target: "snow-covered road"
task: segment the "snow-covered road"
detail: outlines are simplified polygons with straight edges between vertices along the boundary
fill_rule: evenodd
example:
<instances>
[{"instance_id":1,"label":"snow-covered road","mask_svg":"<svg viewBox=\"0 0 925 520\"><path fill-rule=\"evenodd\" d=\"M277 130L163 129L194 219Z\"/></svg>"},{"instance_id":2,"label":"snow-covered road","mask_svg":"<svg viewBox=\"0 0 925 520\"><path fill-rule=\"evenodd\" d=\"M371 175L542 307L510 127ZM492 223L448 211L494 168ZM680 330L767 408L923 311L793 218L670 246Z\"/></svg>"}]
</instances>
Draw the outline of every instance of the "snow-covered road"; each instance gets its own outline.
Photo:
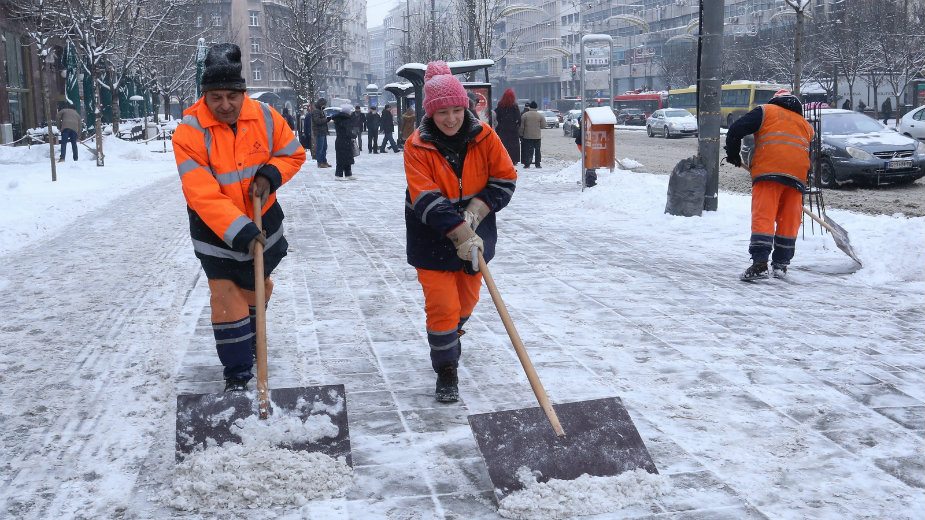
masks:
<instances>
[{"instance_id":1,"label":"snow-covered road","mask_svg":"<svg viewBox=\"0 0 925 520\"><path fill-rule=\"evenodd\" d=\"M403 175L400 154L366 155L354 166L358 181L339 182L310 163L281 193L291 251L274 276L276 286L268 312L271 387L345 383L356 479L345 497L251 509L247 473L240 476L241 497L221 511L175 509L174 417L176 392L220 390L220 374L209 328L207 289L189 242L184 203L172 174L87 211L1 257L0 299L0 453L0 516L14 518L207 518L215 517L353 519L497 518L490 482L466 421L466 415L536 404L486 290L463 339L462 401L454 405L436 405L424 331L423 300L413 269L404 262ZM622 172L601 174L600 186L580 194L577 165L544 163L544 171L523 171L512 204L499 215L499 252L491 269L553 403L619 395L672 489L656 499L595 516L601 518L913 519L925 509L925 468L921 457L925 435L925 279L921 267L925 220L831 213L848 231L866 266L857 272L830 240L809 232L799 243L790 281L747 284L736 279L747 264L748 197L724 195L719 212L688 219L663 215L667 177ZM136 168L172 168L169 160L153 166L138 162Z\"/></svg>"}]
</instances>

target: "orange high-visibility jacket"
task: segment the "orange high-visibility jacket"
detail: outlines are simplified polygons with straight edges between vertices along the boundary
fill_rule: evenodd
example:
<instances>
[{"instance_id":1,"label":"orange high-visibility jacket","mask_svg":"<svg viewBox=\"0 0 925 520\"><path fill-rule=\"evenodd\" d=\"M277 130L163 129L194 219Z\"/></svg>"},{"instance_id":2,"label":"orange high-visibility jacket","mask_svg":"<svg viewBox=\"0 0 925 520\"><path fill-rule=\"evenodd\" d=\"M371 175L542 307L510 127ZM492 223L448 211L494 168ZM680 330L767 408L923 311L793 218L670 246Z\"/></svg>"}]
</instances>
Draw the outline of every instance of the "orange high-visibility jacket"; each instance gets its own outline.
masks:
<instances>
[{"instance_id":1,"label":"orange high-visibility jacket","mask_svg":"<svg viewBox=\"0 0 925 520\"><path fill-rule=\"evenodd\" d=\"M287 244L282 233L283 214L274 192L298 172L305 160L305 152L282 116L268 105L246 97L235 129L215 119L202 98L185 111L183 120L173 135L174 152L183 192L187 202L194 249L209 278L232 279L245 288L253 287L252 260L247 248L259 231L253 221L254 211L248 192L252 179L258 174L269 179L272 192L262 209L264 229L267 235L265 262L268 275L286 253Z\"/></svg>"},{"instance_id":2,"label":"orange high-visibility jacket","mask_svg":"<svg viewBox=\"0 0 925 520\"><path fill-rule=\"evenodd\" d=\"M501 140L491 127L469 114L460 132L467 133L464 157L459 157L455 167L449 162L448 151L441 146L441 138L432 120L425 117L417 130L406 140L404 158L407 183L405 213L408 263L415 267L434 270L457 271L464 267L446 234L464 222L462 215L466 206L473 197L481 199L492 211L482 220L476 232L484 241L483 257L488 262L494 254L497 237L495 214L509 203L516 187L517 172Z\"/></svg>"},{"instance_id":3,"label":"orange high-visibility jacket","mask_svg":"<svg viewBox=\"0 0 925 520\"><path fill-rule=\"evenodd\" d=\"M751 161L751 174L753 182L764 177L775 178L788 178L796 180L802 185L806 184L810 165L810 143L814 134L812 126L800 115L788 109L772 104L762 105L762 122L760 128L755 134L755 145L753 157Z\"/></svg>"}]
</instances>

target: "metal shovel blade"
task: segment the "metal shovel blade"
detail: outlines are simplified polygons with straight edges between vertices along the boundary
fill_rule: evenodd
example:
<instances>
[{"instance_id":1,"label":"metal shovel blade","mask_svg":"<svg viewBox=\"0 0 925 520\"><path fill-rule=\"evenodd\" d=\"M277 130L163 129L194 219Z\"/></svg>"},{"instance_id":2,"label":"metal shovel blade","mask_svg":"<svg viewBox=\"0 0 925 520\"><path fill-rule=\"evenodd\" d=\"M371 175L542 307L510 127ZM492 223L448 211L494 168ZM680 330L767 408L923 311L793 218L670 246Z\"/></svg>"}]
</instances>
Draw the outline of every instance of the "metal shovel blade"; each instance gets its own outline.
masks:
<instances>
[{"instance_id":1,"label":"metal shovel blade","mask_svg":"<svg viewBox=\"0 0 925 520\"><path fill-rule=\"evenodd\" d=\"M181 394L177 396L176 440L176 457L178 461L195 449L232 442L241 443L241 439L235 432L234 421L258 414L258 401L255 391L206 394ZM326 437L310 442L298 442L282 447L295 451L321 452L333 458L344 457L347 464L352 467L352 461L347 416L345 390L344 385L326 385L320 386L270 389L271 413L285 413L297 416L304 422L309 416L323 413L329 416L332 422L339 429L336 437Z\"/></svg>"},{"instance_id":2,"label":"metal shovel blade","mask_svg":"<svg viewBox=\"0 0 925 520\"><path fill-rule=\"evenodd\" d=\"M612 476L639 468L653 474L659 473L629 415L619 398L608 398L553 405L567 436L561 438L556 436L543 410L538 407L470 415L468 419L493 484L498 502L510 493L524 488L517 476L519 468L524 467L539 473L539 481L544 482L550 479L573 480L584 474L595 476Z\"/></svg>"},{"instance_id":3,"label":"metal shovel blade","mask_svg":"<svg viewBox=\"0 0 925 520\"><path fill-rule=\"evenodd\" d=\"M851 246L848 236L848 232L827 215L824 215L824 222L830 226L829 230L831 233L837 247L845 253L856 262L860 265L862 265L862 263Z\"/></svg>"}]
</instances>

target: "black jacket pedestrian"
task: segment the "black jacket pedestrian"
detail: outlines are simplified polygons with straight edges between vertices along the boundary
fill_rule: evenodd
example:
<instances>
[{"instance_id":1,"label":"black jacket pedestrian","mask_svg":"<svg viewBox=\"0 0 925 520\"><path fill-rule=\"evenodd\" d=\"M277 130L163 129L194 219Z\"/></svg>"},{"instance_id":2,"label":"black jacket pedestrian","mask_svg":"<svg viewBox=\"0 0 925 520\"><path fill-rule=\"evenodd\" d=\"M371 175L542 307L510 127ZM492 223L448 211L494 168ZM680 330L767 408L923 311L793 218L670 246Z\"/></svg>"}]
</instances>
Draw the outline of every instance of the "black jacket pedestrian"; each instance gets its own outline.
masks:
<instances>
[{"instance_id":1,"label":"black jacket pedestrian","mask_svg":"<svg viewBox=\"0 0 925 520\"><path fill-rule=\"evenodd\" d=\"M335 152L336 164L338 168L354 164L353 145L355 140L354 133L354 123L351 115L342 112L338 112L331 117L334 122L336 139L335 140Z\"/></svg>"},{"instance_id":2,"label":"black jacket pedestrian","mask_svg":"<svg viewBox=\"0 0 925 520\"><path fill-rule=\"evenodd\" d=\"M308 110L303 119L299 134L299 140L301 145L307 150L312 146L312 112Z\"/></svg>"},{"instance_id":3,"label":"black jacket pedestrian","mask_svg":"<svg viewBox=\"0 0 925 520\"><path fill-rule=\"evenodd\" d=\"M384 109L380 121L380 128L384 134L393 133L394 131L394 119L390 109Z\"/></svg>"},{"instance_id":4,"label":"black jacket pedestrian","mask_svg":"<svg viewBox=\"0 0 925 520\"><path fill-rule=\"evenodd\" d=\"M329 135L328 126L328 119L325 115L322 107L315 106L317 107L312 111L312 134L316 136L325 136Z\"/></svg>"},{"instance_id":5,"label":"black jacket pedestrian","mask_svg":"<svg viewBox=\"0 0 925 520\"><path fill-rule=\"evenodd\" d=\"M365 123L365 117L363 113L359 111L354 111L350 116L355 130L353 135L357 136L361 135L364 129Z\"/></svg>"},{"instance_id":6,"label":"black jacket pedestrian","mask_svg":"<svg viewBox=\"0 0 925 520\"><path fill-rule=\"evenodd\" d=\"M500 107L495 109L496 119L497 123L495 129L500 138L512 161L515 164L520 162L520 149L519 130L521 119L521 114L516 105L506 107Z\"/></svg>"},{"instance_id":7,"label":"black jacket pedestrian","mask_svg":"<svg viewBox=\"0 0 925 520\"><path fill-rule=\"evenodd\" d=\"M366 124L367 130L370 135L376 134L379 132L381 116L376 112L370 111L366 116Z\"/></svg>"}]
</instances>

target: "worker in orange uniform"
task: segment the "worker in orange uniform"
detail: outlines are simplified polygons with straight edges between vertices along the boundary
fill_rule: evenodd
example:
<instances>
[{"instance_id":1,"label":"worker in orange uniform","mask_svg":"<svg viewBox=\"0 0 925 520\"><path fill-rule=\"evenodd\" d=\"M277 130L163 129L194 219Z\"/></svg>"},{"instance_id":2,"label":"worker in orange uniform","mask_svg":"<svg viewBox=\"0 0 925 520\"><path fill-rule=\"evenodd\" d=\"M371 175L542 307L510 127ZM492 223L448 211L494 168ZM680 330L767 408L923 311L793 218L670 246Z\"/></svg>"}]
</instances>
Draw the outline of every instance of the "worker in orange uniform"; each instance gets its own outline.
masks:
<instances>
[{"instance_id":1,"label":"worker in orange uniform","mask_svg":"<svg viewBox=\"0 0 925 520\"><path fill-rule=\"evenodd\" d=\"M194 251L206 273L211 294L211 320L218 356L224 368L225 391L243 391L252 377L256 321L253 251L257 242L265 245L264 254L267 301L272 293L270 274L286 254L288 245L282 229L283 213L274 192L297 173L305 160L305 151L282 116L270 106L251 99L246 95L246 84L242 76L241 51L235 44L222 43L209 48L201 81L202 98L185 111L183 120L173 135L175 157L187 206ZM255 194L261 197L263 232L253 222L255 211L252 201Z\"/></svg>"},{"instance_id":2,"label":"worker in orange uniform","mask_svg":"<svg viewBox=\"0 0 925 520\"><path fill-rule=\"evenodd\" d=\"M740 153L743 136L754 134L755 144L750 163L752 182L752 231L749 250L753 263L740 277L744 281L768 278L768 261L770 256L772 273L775 278L783 278L794 255L796 240L802 217L802 195L805 190L810 166L810 143L814 134L813 127L804 119L801 101L788 90L778 90L768 103L752 110L729 127L726 140L727 163L742 167Z\"/></svg>"},{"instance_id":3,"label":"worker in orange uniform","mask_svg":"<svg viewBox=\"0 0 925 520\"><path fill-rule=\"evenodd\" d=\"M509 203L516 186L516 170L498 135L467 109L469 101L462 85L453 75L444 61L428 63L423 87L425 116L420 125L406 141L404 157L407 185L405 211L408 263L415 267L424 293L427 332L432 366L437 374L435 397L438 402L454 402L458 400L458 365L461 354L460 335L479 298L481 275L478 271L477 252L481 251L487 262L493 257L497 238L495 214Z\"/></svg>"}]
</instances>

